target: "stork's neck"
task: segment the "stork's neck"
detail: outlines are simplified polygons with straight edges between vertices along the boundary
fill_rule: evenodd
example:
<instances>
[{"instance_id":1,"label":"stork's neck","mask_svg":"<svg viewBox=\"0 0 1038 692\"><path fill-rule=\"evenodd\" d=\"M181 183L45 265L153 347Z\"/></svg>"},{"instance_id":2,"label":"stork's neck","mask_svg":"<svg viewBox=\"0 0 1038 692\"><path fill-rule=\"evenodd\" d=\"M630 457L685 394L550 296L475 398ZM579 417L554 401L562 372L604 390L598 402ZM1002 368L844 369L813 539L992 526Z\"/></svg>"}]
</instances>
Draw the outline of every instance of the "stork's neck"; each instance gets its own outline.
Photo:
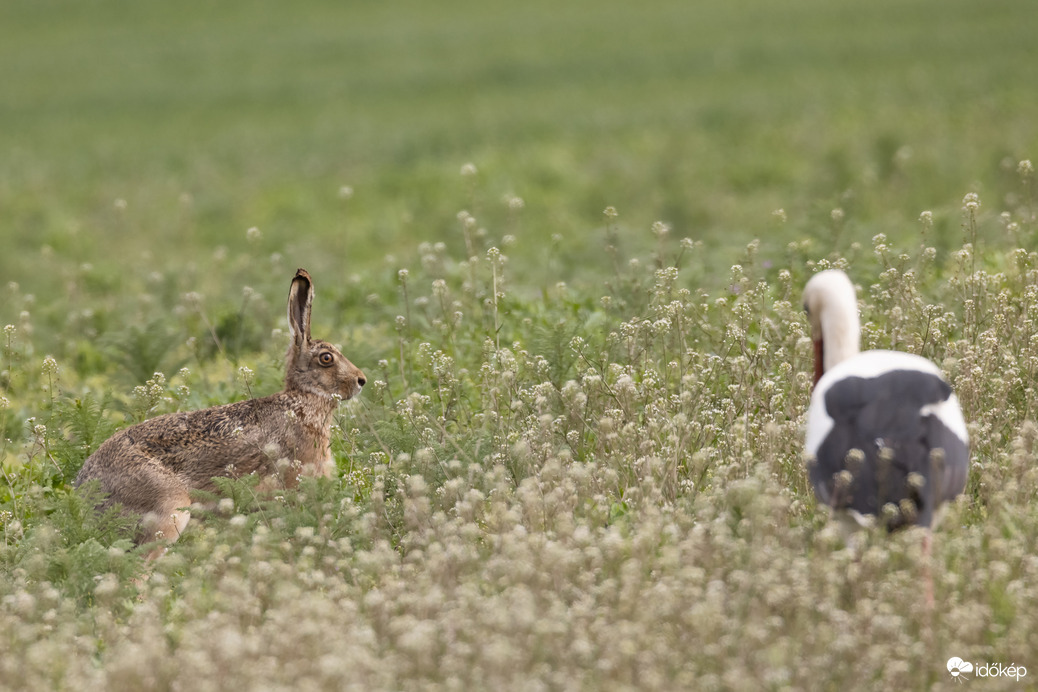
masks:
<instances>
[{"instance_id":1,"label":"stork's neck","mask_svg":"<svg viewBox=\"0 0 1038 692\"><path fill-rule=\"evenodd\" d=\"M850 301L841 301L830 304L822 316L821 326L823 345L824 371L828 371L837 364L858 354L860 350L860 324L857 312L857 304L852 294Z\"/></svg>"}]
</instances>

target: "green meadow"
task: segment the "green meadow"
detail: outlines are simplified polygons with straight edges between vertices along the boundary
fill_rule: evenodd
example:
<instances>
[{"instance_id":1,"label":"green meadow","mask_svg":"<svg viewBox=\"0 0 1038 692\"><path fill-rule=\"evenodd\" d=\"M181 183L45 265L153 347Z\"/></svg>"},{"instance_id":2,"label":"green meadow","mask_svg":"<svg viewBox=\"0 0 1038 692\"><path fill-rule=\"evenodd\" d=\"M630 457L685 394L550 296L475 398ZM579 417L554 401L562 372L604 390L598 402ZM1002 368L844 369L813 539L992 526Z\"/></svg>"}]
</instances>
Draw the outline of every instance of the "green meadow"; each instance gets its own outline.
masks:
<instances>
[{"instance_id":1,"label":"green meadow","mask_svg":"<svg viewBox=\"0 0 1038 692\"><path fill-rule=\"evenodd\" d=\"M8 0L0 13L0 689L715 690L1030 689L1038 678L1038 243L1038 46L1038 6L1026 2L754 0L547 2L155 2ZM865 532L850 544L816 502L806 476L801 434L810 393L812 348L799 294L813 271L841 266L858 285L864 347L907 350L935 360L956 389L972 435L970 484L936 530L932 564L924 564L921 531ZM196 409L278 391L283 375L287 287L297 266L314 276L313 335L333 342L368 375L364 395L340 407L332 434L337 473L271 496L250 477L224 482L222 498L202 497L184 536L153 564L130 541L126 518L93 513L93 499L70 486L85 458L118 428L167 412ZM953 656L978 665L965 682L947 672ZM931 569L937 602L928 608L920 584ZM983 663L1018 675L984 676Z\"/></svg>"}]
</instances>

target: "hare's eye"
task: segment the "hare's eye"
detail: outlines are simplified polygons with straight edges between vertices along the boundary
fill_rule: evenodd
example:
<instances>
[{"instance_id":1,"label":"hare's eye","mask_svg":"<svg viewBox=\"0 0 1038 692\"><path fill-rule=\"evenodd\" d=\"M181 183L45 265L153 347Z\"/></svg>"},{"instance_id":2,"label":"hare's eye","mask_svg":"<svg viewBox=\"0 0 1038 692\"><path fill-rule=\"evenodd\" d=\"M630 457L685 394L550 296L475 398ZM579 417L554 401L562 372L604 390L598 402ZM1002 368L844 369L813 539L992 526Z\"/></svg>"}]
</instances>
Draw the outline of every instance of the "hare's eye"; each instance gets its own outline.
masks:
<instances>
[{"instance_id":1,"label":"hare's eye","mask_svg":"<svg viewBox=\"0 0 1038 692\"><path fill-rule=\"evenodd\" d=\"M326 351L321 353L318 357L318 361L321 365L326 367L332 365L334 361L334 357L332 353Z\"/></svg>"}]
</instances>

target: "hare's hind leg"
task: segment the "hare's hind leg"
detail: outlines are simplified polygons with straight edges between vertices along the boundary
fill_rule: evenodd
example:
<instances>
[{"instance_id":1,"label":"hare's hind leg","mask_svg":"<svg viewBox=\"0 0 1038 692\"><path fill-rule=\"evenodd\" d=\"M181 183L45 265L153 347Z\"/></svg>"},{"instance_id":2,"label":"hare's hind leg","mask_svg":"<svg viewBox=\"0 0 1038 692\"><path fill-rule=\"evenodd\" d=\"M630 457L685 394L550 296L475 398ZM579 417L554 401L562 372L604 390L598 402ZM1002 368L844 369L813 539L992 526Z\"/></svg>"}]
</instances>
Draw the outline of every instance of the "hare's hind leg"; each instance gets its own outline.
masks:
<instances>
[{"instance_id":1,"label":"hare's hind leg","mask_svg":"<svg viewBox=\"0 0 1038 692\"><path fill-rule=\"evenodd\" d=\"M147 559L151 560L164 554L168 546L177 540L186 528L190 518L189 508L191 501L187 486L170 471L153 460L139 466L143 472L135 474L135 501L129 507L141 514L141 522L138 530L137 541L138 545L160 540L162 544L147 554Z\"/></svg>"},{"instance_id":2,"label":"hare's hind leg","mask_svg":"<svg viewBox=\"0 0 1038 692\"><path fill-rule=\"evenodd\" d=\"M190 519L190 513L187 508L192 503L186 490L181 494L170 496L160 510L146 513L142 517L140 537L138 542L143 544L154 541L163 541L160 545L148 553L147 559L152 560L164 554L170 544L174 543L184 531Z\"/></svg>"}]
</instances>

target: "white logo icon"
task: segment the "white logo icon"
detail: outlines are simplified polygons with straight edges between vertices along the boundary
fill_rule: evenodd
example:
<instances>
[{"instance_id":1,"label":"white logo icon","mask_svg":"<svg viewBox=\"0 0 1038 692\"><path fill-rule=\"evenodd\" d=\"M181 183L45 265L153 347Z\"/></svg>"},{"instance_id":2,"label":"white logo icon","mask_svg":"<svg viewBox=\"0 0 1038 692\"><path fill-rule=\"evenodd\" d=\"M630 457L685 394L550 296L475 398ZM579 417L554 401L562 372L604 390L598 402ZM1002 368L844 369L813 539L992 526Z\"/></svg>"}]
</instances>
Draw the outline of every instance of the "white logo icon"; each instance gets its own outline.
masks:
<instances>
[{"instance_id":1,"label":"white logo icon","mask_svg":"<svg viewBox=\"0 0 1038 692\"><path fill-rule=\"evenodd\" d=\"M947 669L952 676L958 680L963 680L967 679L964 674L973 672L974 668L973 664L958 657L951 657L947 663Z\"/></svg>"}]
</instances>

